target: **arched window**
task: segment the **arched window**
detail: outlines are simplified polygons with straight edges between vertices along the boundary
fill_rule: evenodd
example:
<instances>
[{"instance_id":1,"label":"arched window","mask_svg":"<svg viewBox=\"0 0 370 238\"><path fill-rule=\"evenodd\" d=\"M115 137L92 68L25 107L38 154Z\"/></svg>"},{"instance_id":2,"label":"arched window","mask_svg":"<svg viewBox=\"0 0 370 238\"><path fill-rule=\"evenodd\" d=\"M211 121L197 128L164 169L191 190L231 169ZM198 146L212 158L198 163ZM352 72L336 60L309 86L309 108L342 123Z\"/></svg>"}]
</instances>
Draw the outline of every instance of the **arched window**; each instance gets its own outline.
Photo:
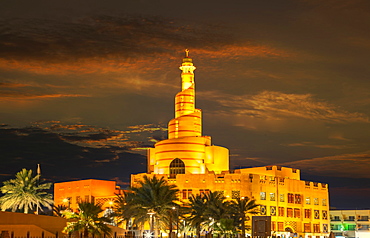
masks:
<instances>
[{"instance_id":1,"label":"arched window","mask_svg":"<svg viewBox=\"0 0 370 238\"><path fill-rule=\"evenodd\" d=\"M173 175L178 174L185 174L185 165L183 161L181 159L177 158L175 159L171 162L169 167L170 173L171 174Z\"/></svg>"}]
</instances>

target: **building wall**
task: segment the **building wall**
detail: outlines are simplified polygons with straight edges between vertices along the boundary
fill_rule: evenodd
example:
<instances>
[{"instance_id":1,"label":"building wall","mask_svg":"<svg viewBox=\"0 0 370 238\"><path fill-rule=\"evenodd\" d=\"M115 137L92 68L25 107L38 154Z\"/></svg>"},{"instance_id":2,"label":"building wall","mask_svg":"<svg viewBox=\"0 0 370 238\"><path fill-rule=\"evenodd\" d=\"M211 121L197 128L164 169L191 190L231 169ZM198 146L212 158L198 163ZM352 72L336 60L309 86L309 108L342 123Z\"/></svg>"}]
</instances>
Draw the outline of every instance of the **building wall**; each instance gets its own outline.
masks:
<instances>
[{"instance_id":1,"label":"building wall","mask_svg":"<svg viewBox=\"0 0 370 238\"><path fill-rule=\"evenodd\" d=\"M116 182L112 181L92 179L88 179L86 180L81 180L65 182L55 183L54 186L54 199L55 205L63 205L69 207L73 210L77 209L77 203L80 201L88 201L97 203L101 204L103 208L112 206L112 202L116 196L115 194L119 194L123 192L116 186Z\"/></svg>"},{"instance_id":2,"label":"building wall","mask_svg":"<svg viewBox=\"0 0 370 238\"><path fill-rule=\"evenodd\" d=\"M34 237L37 236L41 237L41 233L44 232L45 236L53 235L57 232L60 234L66 225L66 219L60 217L56 217L41 215L29 214L10 212L0 212L0 231L8 231L9 233L14 232L14 236L21 236L26 237L28 230L30 233L30 235Z\"/></svg>"},{"instance_id":3,"label":"building wall","mask_svg":"<svg viewBox=\"0 0 370 238\"><path fill-rule=\"evenodd\" d=\"M191 194L195 195L209 191L220 191L229 199L234 199L238 197L247 197L255 199L258 205L260 204L261 215L267 215L272 217L272 224L273 234L279 236L288 235L287 229L291 229L293 233L297 233L298 237L328 236L330 232L328 186L326 184L300 180L299 170L276 166L270 166L246 169L241 169L233 171L225 171L221 174L210 173L198 174L177 174L175 178L168 175L143 174L131 175L131 181L132 186L136 186L143 176L163 176L171 184L175 184L180 191L179 197L186 202Z\"/></svg>"}]
</instances>

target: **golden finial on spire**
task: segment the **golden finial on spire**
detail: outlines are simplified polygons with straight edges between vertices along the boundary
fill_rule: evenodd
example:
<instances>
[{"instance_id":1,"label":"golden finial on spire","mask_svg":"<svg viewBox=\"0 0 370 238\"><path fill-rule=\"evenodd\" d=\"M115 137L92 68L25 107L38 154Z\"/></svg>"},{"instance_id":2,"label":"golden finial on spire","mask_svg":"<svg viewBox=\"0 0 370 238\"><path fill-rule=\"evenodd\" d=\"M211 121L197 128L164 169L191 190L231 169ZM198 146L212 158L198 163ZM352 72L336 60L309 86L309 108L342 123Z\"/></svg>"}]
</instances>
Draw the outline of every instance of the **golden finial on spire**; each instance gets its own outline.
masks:
<instances>
[{"instance_id":1,"label":"golden finial on spire","mask_svg":"<svg viewBox=\"0 0 370 238\"><path fill-rule=\"evenodd\" d=\"M185 57L188 58L189 56L189 50L187 49L185 49Z\"/></svg>"}]
</instances>

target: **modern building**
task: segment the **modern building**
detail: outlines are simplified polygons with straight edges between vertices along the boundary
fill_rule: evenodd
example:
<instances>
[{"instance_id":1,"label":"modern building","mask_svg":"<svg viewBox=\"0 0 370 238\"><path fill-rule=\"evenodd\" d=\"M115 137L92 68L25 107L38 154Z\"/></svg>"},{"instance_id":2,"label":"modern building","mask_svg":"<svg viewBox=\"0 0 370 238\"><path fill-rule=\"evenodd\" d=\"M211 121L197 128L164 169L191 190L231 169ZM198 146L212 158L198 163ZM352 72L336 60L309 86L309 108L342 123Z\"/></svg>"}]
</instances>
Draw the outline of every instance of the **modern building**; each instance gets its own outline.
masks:
<instances>
[{"instance_id":1,"label":"modern building","mask_svg":"<svg viewBox=\"0 0 370 238\"><path fill-rule=\"evenodd\" d=\"M331 230L336 237L357 238L370 238L370 210L330 210L330 220Z\"/></svg>"},{"instance_id":2,"label":"modern building","mask_svg":"<svg viewBox=\"0 0 370 238\"><path fill-rule=\"evenodd\" d=\"M229 170L229 153L227 148L213 145L211 141L211 137L202 135L202 117L201 110L195 108L195 88L194 73L195 67L187 51L180 67L182 83L181 91L175 95L175 117L168 123L168 139L157 142L153 148L149 149L147 156L148 164L147 173L131 175L131 186L136 186L143 176L161 176L167 179L168 183L177 185L181 193L180 197L186 201L190 195L204 193L211 191L221 191L227 198L234 199L240 197L247 197L254 198L260 206L261 215L271 216L273 233L274 236L320 237L329 236L329 209L328 188L327 184L300 180L300 170L277 166L270 166L233 170Z\"/></svg>"},{"instance_id":3,"label":"modern building","mask_svg":"<svg viewBox=\"0 0 370 238\"><path fill-rule=\"evenodd\" d=\"M85 179L87 180L82 180L54 183L54 201L55 205L63 205L75 211L78 207L78 203L82 201L93 202L97 204L101 204L103 209L109 208L113 206L113 202L116 197L116 194L123 194L123 190L121 190L119 186L117 186L115 181L102 180L92 179Z\"/></svg>"}]
</instances>

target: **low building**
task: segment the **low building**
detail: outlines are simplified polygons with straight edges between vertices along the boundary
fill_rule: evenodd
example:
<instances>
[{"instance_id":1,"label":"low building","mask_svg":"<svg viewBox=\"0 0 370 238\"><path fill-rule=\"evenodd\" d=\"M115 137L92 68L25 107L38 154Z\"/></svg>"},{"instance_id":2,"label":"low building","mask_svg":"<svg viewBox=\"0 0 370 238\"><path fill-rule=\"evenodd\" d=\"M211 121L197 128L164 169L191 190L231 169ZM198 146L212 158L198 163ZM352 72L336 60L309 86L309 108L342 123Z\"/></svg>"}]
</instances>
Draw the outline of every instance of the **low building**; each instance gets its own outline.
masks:
<instances>
[{"instance_id":1,"label":"low building","mask_svg":"<svg viewBox=\"0 0 370 238\"><path fill-rule=\"evenodd\" d=\"M93 202L96 204L101 204L103 209L109 208L113 206L114 199L116 198L117 194L122 194L124 190L121 190L119 186L117 186L115 181L102 180L94 179L87 179L85 180L80 180L64 182L59 182L54 184L54 202L56 206L63 205L75 211L78 207L78 203L82 201Z\"/></svg>"},{"instance_id":2,"label":"low building","mask_svg":"<svg viewBox=\"0 0 370 238\"><path fill-rule=\"evenodd\" d=\"M370 238L370 210L330 210L330 223L332 231L336 237L357 238Z\"/></svg>"}]
</instances>

